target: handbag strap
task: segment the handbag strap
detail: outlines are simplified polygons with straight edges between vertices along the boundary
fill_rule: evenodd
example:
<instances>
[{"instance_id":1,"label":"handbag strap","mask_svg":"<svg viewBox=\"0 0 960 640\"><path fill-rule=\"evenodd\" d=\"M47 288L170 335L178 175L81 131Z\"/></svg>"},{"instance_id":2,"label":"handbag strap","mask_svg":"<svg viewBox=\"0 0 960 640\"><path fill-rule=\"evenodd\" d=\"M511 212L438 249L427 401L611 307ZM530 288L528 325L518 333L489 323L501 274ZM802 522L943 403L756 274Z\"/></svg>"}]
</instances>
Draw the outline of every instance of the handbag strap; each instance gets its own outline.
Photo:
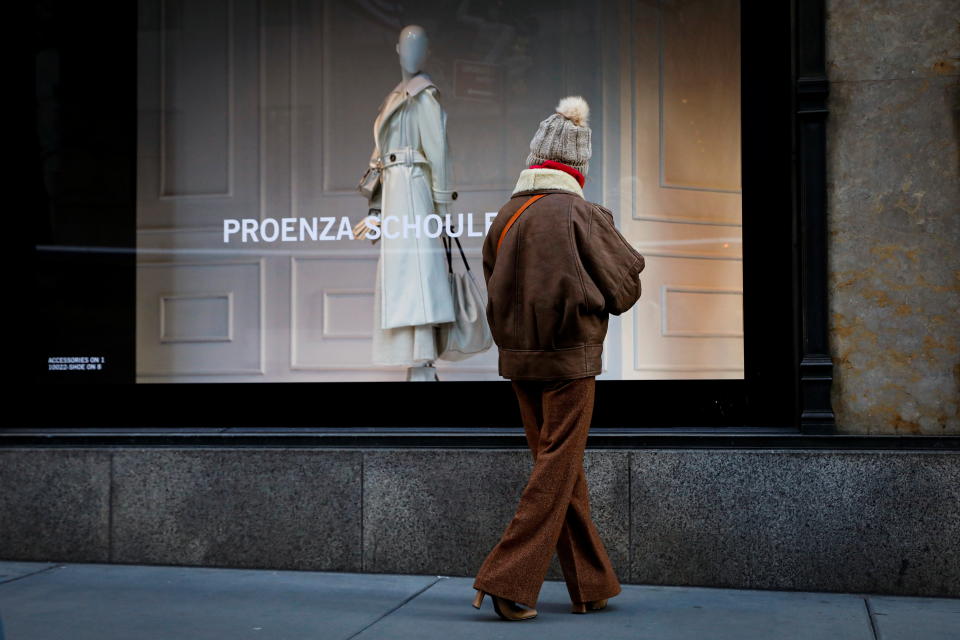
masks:
<instances>
[{"instance_id":1,"label":"handbag strap","mask_svg":"<svg viewBox=\"0 0 960 640\"><path fill-rule=\"evenodd\" d=\"M449 244L450 238L449 234L444 234L441 238L444 246L448 265L448 272L452 273L452 259L451 255L452 249L452 245ZM469 272L470 268L459 240L459 235L451 237L456 241L466 271Z\"/></svg>"},{"instance_id":2,"label":"handbag strap","mask_svg":"<svg viewBox=\"0 0 960 640\"><path fill-rule=\"evenodd\" d=\"M546 193L542 193L534 195L530 198L511 216L501 233L497 243L496 250L498 252L500 246L507 232L516 220L525 210L531 204L541 198L550 194Z\"/></svg>"}]
</instances>

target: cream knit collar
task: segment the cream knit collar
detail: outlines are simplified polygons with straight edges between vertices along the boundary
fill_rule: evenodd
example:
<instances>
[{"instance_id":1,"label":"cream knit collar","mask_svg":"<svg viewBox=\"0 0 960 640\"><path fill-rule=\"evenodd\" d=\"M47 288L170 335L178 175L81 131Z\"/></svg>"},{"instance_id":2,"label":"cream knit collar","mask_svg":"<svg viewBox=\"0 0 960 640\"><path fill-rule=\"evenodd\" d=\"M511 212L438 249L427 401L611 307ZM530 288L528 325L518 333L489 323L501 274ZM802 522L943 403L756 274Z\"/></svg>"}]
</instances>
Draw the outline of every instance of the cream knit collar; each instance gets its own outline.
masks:
<instances>
[{"instance_id":1,"label":"cream knit collar","mask_svg":"<svg viewBox=\"0 0 960 640\"><path fill-rule=\"evenodd\" d=\"M564 171L550 168L528 168L521 171L513 194L528 190L551 189L559 189L573 193L583 197L583 192L576 178Z\"/></svg>"}]
</instances>

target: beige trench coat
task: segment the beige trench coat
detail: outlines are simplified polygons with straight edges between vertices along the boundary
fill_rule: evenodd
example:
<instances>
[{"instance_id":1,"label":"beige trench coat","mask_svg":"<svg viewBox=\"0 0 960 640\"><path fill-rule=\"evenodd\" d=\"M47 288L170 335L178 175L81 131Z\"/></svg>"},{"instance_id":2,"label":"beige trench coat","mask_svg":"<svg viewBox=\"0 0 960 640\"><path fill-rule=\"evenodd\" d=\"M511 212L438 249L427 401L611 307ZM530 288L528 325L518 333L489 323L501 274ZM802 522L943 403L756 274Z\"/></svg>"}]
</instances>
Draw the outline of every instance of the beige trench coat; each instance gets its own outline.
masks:
<instances>
[{"instance_id":1,"label":"beige trench coat","mask_svg":"<svg viewBox=\"0 0 960 640\"><path fill-rule=\"evenodd\" d=\"M368 164L375 166L378 156L384 166L382 188L368 206L381 209L380 255L377 266L375 310L374 363L405 364L438 358L432 325L454 321L454 309L443 246L439 237L427 237L421 225L429 214L438 214L443 220L456 195L448 186L450 166L446 133L446 114L439 102L439 91L425 72L419 72L408 81L399 83L387 96L381 105L374 126L374 148ZM435 220L426 227L435 235L439 223ZM420 216L420 232L413 231L416 216ZM408 224L407 238L402 233Z\"/></svg>"},{"instance_id":2,"label":"beige trench coat","mask_svg":"<svg viewBox=\"0 0 960 640\"><path fill-rule=\"evenodd\" d=\"M373 364L414 365L438 359L439 326L454 319L454 310L443 247L439 238L402 234L402 224L435 212L443 218L458 195L447 186L451 176L446 131L447 117L439 102L439 92L427 74L420 72L405 82L401 82L384 98L373 126L374 147L368 164L375 166L378 156L383 164L383 186L368 206L381 210L380 254L375 278L372 359ZM398 236L393 238L383 235L385 221L387 233ZM389 215L400 219L399 229L396 221L389 221Z\"/></svg>"}]
</instances>

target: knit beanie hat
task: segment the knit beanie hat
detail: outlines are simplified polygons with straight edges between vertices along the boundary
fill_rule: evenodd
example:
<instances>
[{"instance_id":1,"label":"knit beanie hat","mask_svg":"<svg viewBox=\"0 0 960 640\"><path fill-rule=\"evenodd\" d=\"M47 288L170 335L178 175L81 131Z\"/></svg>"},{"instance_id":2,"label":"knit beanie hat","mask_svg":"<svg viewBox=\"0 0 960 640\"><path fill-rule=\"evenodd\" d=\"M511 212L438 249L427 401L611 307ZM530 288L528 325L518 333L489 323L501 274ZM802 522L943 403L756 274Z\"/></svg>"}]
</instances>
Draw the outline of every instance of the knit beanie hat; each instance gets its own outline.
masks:
<instances>
[{"instance_id":1,"label":"knit beanie hat","mask_svg":"<svg viewBox=\"0 0 960 640\"><path fill-rule=\"evenodd\" d=\"M539 127L530 144L530 153L527 158L527 165L540 164L548 159L570 165L586 176L592 151L591 146L591 130L588 124L589 108L585 100L580 96L569 96L560 100L553 114L541 121Z\"/></svg>"}]
</instances>

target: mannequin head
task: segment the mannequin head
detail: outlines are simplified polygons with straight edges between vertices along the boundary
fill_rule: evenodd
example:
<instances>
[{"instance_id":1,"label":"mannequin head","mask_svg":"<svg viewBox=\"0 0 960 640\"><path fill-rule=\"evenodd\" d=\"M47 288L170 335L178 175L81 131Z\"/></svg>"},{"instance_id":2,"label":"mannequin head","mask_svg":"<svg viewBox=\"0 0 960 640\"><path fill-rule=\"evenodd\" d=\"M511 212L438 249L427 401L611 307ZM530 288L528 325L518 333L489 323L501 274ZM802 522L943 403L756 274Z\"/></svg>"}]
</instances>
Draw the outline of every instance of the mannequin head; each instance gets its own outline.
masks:
<instances>
[{"instance_id":1,"label":"mannequin head","mask_svg":"<svg viewBox=\"0 0 960 640\"><path fill-rule=\"evenodd\" d=\"M428 53L428 40L423 28L418 25L408 25L402 29L396 48L403 71L411 75L420 71Z\"/></svg>"}]
</instances>

